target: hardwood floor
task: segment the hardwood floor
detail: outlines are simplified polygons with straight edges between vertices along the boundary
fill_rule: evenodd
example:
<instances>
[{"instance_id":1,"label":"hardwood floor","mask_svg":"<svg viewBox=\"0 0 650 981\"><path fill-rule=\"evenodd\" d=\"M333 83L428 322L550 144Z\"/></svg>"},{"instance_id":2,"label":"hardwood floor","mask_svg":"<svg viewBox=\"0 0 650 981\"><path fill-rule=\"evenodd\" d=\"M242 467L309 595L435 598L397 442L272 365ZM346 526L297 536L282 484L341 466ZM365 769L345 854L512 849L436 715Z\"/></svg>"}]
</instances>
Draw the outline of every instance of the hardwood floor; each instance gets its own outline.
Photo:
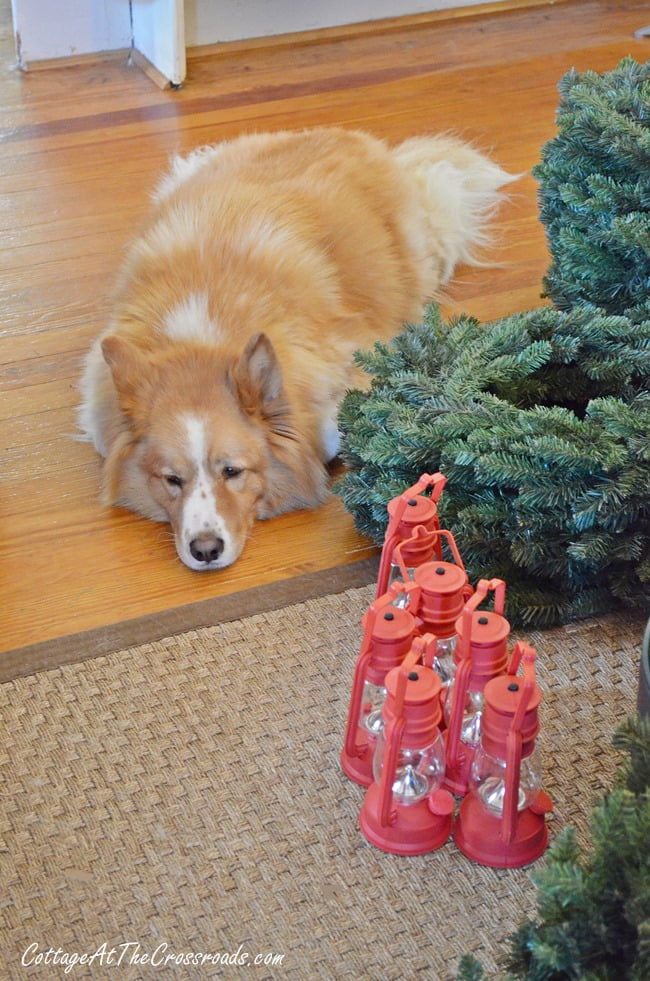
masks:
<instances>
[{"instance_id":1,"label":"hardwood floor","mask_svg":"<svg viewBox=\"0 0 650 981\"><path fill-rule=\"evenodd\" d=\"M644 0L567 1L506 11L416 18L373 28L200 51L190 55L187 84L180 92L160 91L122 55L98 62L25 75L16 70L6 40L0 58L2 132L0 178L2 326L0 330L1 443L0 454L0 652L102 626L364 558L373 552L334 497L319 512L294 514L258 525L244 555L234 567L215 574L194 574L177 561L167 527L98 504L99 461L90 446L74 439L78 376L83 353L106 319L120 255L147 207L147 196L170 154L245 131L333 124L362 128L393 141L421 132L451 129L488 150L509 171L527 171L538 159L541 145L553 135L558 81L568 68L609 70L627 53L644 62L650 55L650 42L632 36L650 20ZM498 223L497 267L461 269L444 305L448 311L465 310L485 320L537 305L547 256L543 229L537 220L536 183L526 175L515 187Z\"/></svg>"}]
</instances>

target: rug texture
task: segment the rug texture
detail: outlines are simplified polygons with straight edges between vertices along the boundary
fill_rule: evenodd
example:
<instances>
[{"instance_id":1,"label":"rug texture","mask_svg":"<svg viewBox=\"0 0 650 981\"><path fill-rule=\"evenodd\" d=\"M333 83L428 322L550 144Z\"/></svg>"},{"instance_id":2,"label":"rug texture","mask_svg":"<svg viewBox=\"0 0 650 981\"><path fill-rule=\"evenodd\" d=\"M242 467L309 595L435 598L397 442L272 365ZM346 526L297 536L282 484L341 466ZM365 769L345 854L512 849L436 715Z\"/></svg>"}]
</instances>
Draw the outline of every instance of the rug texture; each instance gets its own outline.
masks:
<instances>
[{"instance_id":1,"label":"rug texture","mask_svg":"<svg viewBox=\"0 0 650 981\"><path fill-rule=\"evenodd\" d=\"M0 688L5 733L0 754L0 797L2 813L0 912L0 976L8 978L227 978L356 979L453 978L461 954L472 951L494 972L506 937L537 902L529 870L491 870L472 863L451 842L425 857L401 858L380 853L365 841L356 825L364 791L343 776L339 763L352 671L361 638L360 619L372 597L371 586L173 637L9 682ZM538 649L545 784L555 803L550 835L571 822L585 842L591 805L610 786L619 759L610 741L618 722L634 711L643 623L612 616L526 636Z\"/></svg>"}]
</instances>

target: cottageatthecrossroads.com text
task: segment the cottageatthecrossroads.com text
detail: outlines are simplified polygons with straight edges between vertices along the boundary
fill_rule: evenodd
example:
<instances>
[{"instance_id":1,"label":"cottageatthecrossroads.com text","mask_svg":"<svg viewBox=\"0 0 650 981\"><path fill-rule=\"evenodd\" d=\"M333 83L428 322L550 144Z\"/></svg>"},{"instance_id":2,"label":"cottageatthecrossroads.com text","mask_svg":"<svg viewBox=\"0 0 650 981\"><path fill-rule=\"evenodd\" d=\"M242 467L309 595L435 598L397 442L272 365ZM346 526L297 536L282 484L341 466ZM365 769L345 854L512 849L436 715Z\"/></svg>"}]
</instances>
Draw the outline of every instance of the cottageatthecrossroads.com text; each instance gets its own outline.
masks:
<instances>
[{"instance_id":1,"label":"cottageatthecrossroads.com text","mask_svg":"<svg viewBox=\"0 0 650 981\"><path fill-rule=\"evenodd\" d=\"M151 952L147 951L139 941L131 941L110 946L105 941L94 950L82 953L50 947L42 947L37 943L30 944L25 950L21 958L22 967L39 966L63 966L64 974L68 974L79 965L107 967L130 967L136 965L145 965L155 968L187 967L213 965L244 967L269 967L282 965L285 955L271 952L252 954L244 949L241 944L235 952L179 952L172 950L167 943L161 943Z\"/></svg>"}]
</instances>

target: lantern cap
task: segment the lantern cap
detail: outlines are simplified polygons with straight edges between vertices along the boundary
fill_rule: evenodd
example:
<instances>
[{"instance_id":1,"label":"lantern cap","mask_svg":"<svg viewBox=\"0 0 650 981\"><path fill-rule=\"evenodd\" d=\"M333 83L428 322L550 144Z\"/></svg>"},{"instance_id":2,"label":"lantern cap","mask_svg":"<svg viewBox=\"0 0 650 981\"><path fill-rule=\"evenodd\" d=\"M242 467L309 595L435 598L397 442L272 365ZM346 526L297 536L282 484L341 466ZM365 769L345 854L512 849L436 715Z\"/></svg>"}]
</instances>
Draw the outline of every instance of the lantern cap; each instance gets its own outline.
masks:
<instances>
[{"instance_id":1,"label":"lantern cap","mask_svg":"<svg viewBox=\"0 0 650 981\"><path fill-rule=\"evenodd\" d=\"M379 611L372 628L372 640L378 643L389 644L410 637L413 632L415 624L415 619L408 609L403 607L392 606ZM361 621L365 623L366 613Z\"/></svg>"},{"instance_id":2,"label":"lantern cap","mask_svg":"<svg viewBox=\"0 0 650 981\"><path fill-rule=\"evenodd\" d=\"M449 637L456 633L456 621L464 606L468 588L468 580L466 572L461 566L441 560L428 562L415 570L414 579L421 590L418 615L425 627L426 631L431 632L440 637Z\"/></svg>"},{"instance_id":3,"label":"lantern cap","mask_svg":"<svg viewBox=\"0 0 650 981\"><path fill-rule=\"evenodd\" d=\"M515 716L519 713L522 699L527 694L528 700L517 727L522 739L522 757L530 756L534 749L536 737L539 731L538 709L542 698L541 690L535 682L525 694L525 679L516 675L502 675L489 681L484 688L485 707L482 719L482 745L489 754L498 758L505 758L507 739L515 721Z\"/></svg>"},{"instance_id":4,"label":"lantern cap","mask_svg":"<svg viewBox=\"0 0 650 981\"><path fill-rule=\"evenodd\" d=\"M400 538L407 539L411 534L416 525L423 525L430 530L434 527L434 522L437 516L437 508L435 503L432 499L421 494L416 494L408 499L402 513L399 526ZM402 506L402 495L391 500L387 506L388 516L393 518L398 508Z\"/></svg>"},{"instance_id":5,"label":"lantern cap","mask_svg":"<svg viewBox=\"0 0 650 981\"><path fill-rule=\"evenodd\" d=\"M493 647L506 642L510 632L510 622L500 614L491 611L477 610L471 615L470 640L472 647ZM461 639L464 635L463 623L464 617L460 616L455 625L456 631Z\"/></svg>"},{"instance_id":6,"label":"lantern cap","mask_svg":"<svg viewBox=\"0 0 650 981\"><path fill-rule=\"evenodd\" d=\"M404 695L404 706L420 705L440 695L442 686L441 681L437 673L431 669L421 665L411 665L406 676L407 682ZM388 674L386 681L387 693L393 697L397 697L400 672L397 668Z\"/></svg>"},{"instance_id":7,"label":"lantern cap","mask_svg":"<svg viewBox=\"0 0 650 981\"><path fill-rule=\"evenodd\" d=\"M456 621L455 628L458 633L459 641L453 654L457 666L464 656L471 658L471 666L467 690L482 691L489 680L506 671L508 662L507 642L510 632L510 624L502 615L489 611L478 610L471 615L469 640L463 635L467 620L463 615Z\"/></svg>"},{"instance_id":8,"label":"lantern cap","mask_svg":"<svg viewBox=\"0 0 650 981\"><path fill-rule=\"evenodd\" d=\"M518 675L510 675L506 674L491 680L486 687L485 692L486 703L490 706L492 710L505 718L513 718L517 711L524 689L525 679ZM543 696L539 687L535 682L525 713L536 712Z\"/></svg>"},{"instance_id":9,"label":"lantern cap","mask_svg":"<svg viewBox=\"0 0 650 981\"><path fill-rule=\"evenodd\" d=\"M367 680L372 684L383 685L387 672L401 664L410 649L415 627L415 617L405 608L392 606L378 611L371 629L370 656L366 673Z\"/></svg>"},{"instance_id":10,"label":"lantern cap","mask_svg":"<svg viewBox=\"0 0 650 981\"><path fill-rule=\"evenodd\" d=\"M402 743L413 748L428 746L436 736L442 716L441 698L442 682L437 672L425 666L419 665L407 668L395 668L386 675L385 684L387 693L383 713L386 722L399 716L403 719Z\"/></svg>"},{"instance_id":11,"label":"lantern cap","mask_svg":"<svg viewBox=\"0 0 650 981\"><path fill-rule=\"evenodd\" d=\"M464 569L455 564L444 561L432 561L414 570L414 579L424 592L448 595L462 591L467 581L467 575Z\"/></svg>"}]
</instances>

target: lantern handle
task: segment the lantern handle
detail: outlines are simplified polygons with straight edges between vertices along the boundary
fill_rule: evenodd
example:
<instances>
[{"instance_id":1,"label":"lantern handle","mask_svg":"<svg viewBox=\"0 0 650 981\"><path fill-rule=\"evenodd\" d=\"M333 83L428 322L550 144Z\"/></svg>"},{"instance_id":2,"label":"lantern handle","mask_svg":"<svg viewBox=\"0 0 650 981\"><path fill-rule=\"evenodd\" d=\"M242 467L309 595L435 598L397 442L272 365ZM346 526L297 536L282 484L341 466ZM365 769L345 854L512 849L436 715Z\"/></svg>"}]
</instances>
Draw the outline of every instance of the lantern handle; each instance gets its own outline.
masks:
<instances>
[{"instance_id":1,"label":"lantern handle","mask_svg":"<svg viewBox=\"0 0 650 981\"><path fill-rule=\"evenodd\" d=\"M350 758L362 755L367 748L367 743L357 745L357 732L363 696L364 683L372 651L372 641L374 628L379 614L388 607L392 605L399 594L409 592L409 584L393 583L389 591L371 604L366 614L364 626L364 631L359 656L355 665L344 744L346 753Z\"/></svg>"},{"instance_id":2,"label":"lantern handle","mask_svg":"<svg viewBox=\"0 0 650 981\"><path fill-rule=\"evenodd\" d=\"M462 630L461 644L458 645L459 659L470 656L471 648L471 638L472 616L478 607L487 597L488 592L494 592L494 612L500 616L504 615L506 583L502 579L494 578L490 580L483 579L479 580L476 589L465 605L461 614L463 623Z\"/></svg>"},{"instance_id":3,"label":"lantern handle","mask_svg":"<svg viewBox=\"0 0 650 981\"><path fill-rule=\"evenodd\" d=\"M536 679L535 664L537 651L525 642L518 642L513 653L508 671L509 675L515 673L522 659L524 667L522 689L506 740L506 757L505 790L503 808L502 840L507 846L512 842L516 828L521 770L521 759L523 739L521 730L526 712L535 688ZM516 664L515 671L511 671L512 663Z\"/></svg>"},{"instance_id":4,"label":"lantern handle","mask_svg":"<svg viewBox=\"0 0 650 981\"><path fill-rule=\"evenodd\" d=\"M515 833L517 820L521 768L522 737L520 732L512 729L508 732L506 744L505 790L503 804L501 835L504 845L511 845Z\"/></svg>"},{"instance_id":5,"label":"lantern handle","mask_svg":"<svg viewBox=\"0 0 650 981\"><path fill-rule=\"evenodd\" d=\"M415 637L409 650L402 661L400 668L408 674L412 669L416 668L424 663L424 659L426 648L427 638L431 635L426 635L422 637Z\"/></svg>"},{"instance_id":6,"label":"lantern handle","mask_svg":"<svg viewBox=\"0 0 650 981\"><path fill-rule=\"evenodd\" d=\"M427 647L427 642L429 635L416 636L413 641L411 648L404 659L401 666L405 670L407 671L419 665L424 663Z\"/></svg>"},{"instance_id":7,"label":"lantern handle","mask_svg":"<svg viewBox=\"0 0 650 981\"><path fill-rule=\"evenodd\" d=\"M422 493L431 486L431 500L436 506L439 501L446 482L446 477L438 471L435 475L422 474L417 483L405 491L398 497L394 513L389 520L385 535L381 556L377 584L376 596L378 597L384 593L387 587L390 567L395 547L399 542L398 529L409 500Z\"/></svg>"},{"instance_id":8,"label":"lantern handle","mask_svg":"<svg viewBox=\"0 0 650 981\"><path fill-rule=\"evenodd\" d=\"M456 767L460 753L460 736L464 711L465 698L468 688L472 665L472 660L470 656L466 656L461 661L457 668L453 687L446 746L447 766L450 771Z\"/></svg>"},{"instance_id":9,"label":"lantern handle","mask_svg":"<svg viewBox=\"0 0 650 981\"><path fill-rule=\"evenodd\" d=\"M433 533L441 538L445 538L454 559L455 564L466 574L466 570L459 551L453 534L448 529L442 529Z\"/></svg>"},{"instance_id":10,"label":"lantern handle","mask_svg":"<svg viewBox=\"0 0 650 981\"><path fill-rule=\"evenodd\" d=\"M461 615L463 623L463 627L457 648L460 662L469 657L471 645L471 635L472 615L475 610L486 597L488 589L488 580L480 579L473 594L465 604Z\"/></svg>"},{"instance_id":11,"label":"lantern handle","mask_svg":"<svg viewBox=\"0 0 650 981\"><path fill-rule=\"evenodd\" d=\"M476 590L466 603L461 616L463 621L462 632L458 649L459 661L454 681L447 737L447 762L450 770L457 765L460 752L460 739L466 694L468 690L472 666L471 648L472 616L476 609L486 598L490 591L494 593L494 611L501 616L505 605L505 581L496 578L490 580L482 579L478 582Z\"/></svg>"},{"instance_id":12,"label":"lantern handle","mask_svg":"<svg viewBox=\"0 0 650 981\"><path fill-rule=\"evenodd\" d=\"M455 563L465 575L467 575L464 564L452 533L446 529L439 529L429 530L423 525L418 525L414 530L414 535L410 538L399 543L394 550L394 556L397 560L403 580L408 580L408 573L405 561L402 556L402 550L418 542L419 538L423 543L427 537L431 543L438 539L437 560L442 561L441 539L445 538Z\"/></svg>"},{"instance_id":13,"label":"lantern handle","mask_svg":"<svg viewBox=\"0 0 650 981\"><path fill-rule=\"evenodd\" d=\"M384 756L382 770L379 785L379 796L380 804L379 819L382 827L387 827L391 824L392 810L392 790L397 768L398 755L405 722L403 714L403 708L408 678L409 670L402 668L398 674L395 701L395 715L386 723L384 731Z\"/></svg>"},{"instance_id":14,"label":"lantern handle","mask_svg":"<svg viewBox=\"0 0 650 981\"><path fill-rule=\"evenodd\" d=\"M415 640L414 648L417 644L422 653L421 663L428 668L435 670L434 666L434 662L436 658L437 652L438 637L434 634L430 633L426 633Z\"/></svg>"},{"instance_id":15,"label":"lantern handle","mask_svg":"<svg viewBox=\"0 0 650 981\"><path fill-rule=\"evenodd\" d=\"M523 658L523 680L524 682L522 692L518 704L517 709L512 721L511 730L516 731L520 731L523 723L524 717L531 699L533 695L536 683L536 672L535 668L536 656L536 650L527 644L520 642Z\"/></svg>"},{"instance_id":16,"label":"lantern handle","mask_svg":"<svg viewBox=\"0 0 650 981\"><path fill-rule=\"evenodd\" d=\"M409 488L401 497L405 499L402 512L409 499L422 493L431 487L431 492L430 497L435 505L439 501L447 479L442 473L438 472L434 474L425 473L421 475L416 484Z\"/></svg>"},{"instance_id":17,"label":"lantern handle","mask_svg":"<svg viewBox=\"0 0 650 981\"><path fill-rule=\"evenodd\" d=\"M414 530L414 534L408 539L401 541L394 547L392 557L398 564L403 581L411 581L405 561L402 554L402 550L419 542L425 545L432 544L437 535L436 531L430 531L423 525L417 525Z\"/></svg>"},{"instance_id":18,"label":"lantern handle","mask_svg":"<svg viewBox=\"0 0 650 981\"><path fill-rule=\"evenodd\" d=\"M524 641L518 641L514 647L505 673L512 676L516 675L523 659L524 664L532 662L534 663L536 659L536 650L531 645Z\"/></svg>"}]
</instances>

